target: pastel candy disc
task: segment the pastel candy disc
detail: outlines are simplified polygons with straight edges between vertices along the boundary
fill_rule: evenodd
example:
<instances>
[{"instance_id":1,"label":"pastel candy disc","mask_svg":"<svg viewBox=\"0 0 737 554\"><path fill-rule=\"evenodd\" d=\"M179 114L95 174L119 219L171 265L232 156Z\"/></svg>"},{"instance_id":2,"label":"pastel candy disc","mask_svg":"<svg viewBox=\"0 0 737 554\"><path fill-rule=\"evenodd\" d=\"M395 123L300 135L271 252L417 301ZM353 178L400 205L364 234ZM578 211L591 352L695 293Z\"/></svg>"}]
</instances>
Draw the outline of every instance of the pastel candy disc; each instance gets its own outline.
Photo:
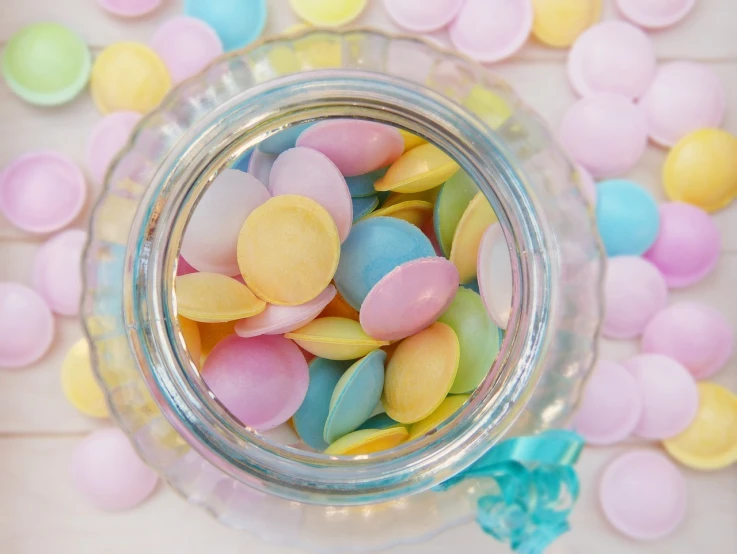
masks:
<instances>
[{"instance_id":1,"label":"pastel candy disc","mask_svg":"<svg viewBox=\"0 0 737 554\"><path fill-rule=\"evenodd\" d=\"M603 474L599 489L600 501L604 514L609 522L619 531L628 537L640 540L652 540L661 538L673 532L682 521L686 513L687 503L687 490L684 476L664 455L652 451L640 450L629 452L618 457L608 465Z\"/></svg>"},{"instance_id":2,"label":"pastel candy disc","mask_svg":"<svg viewBox=\"0 0 737 554\"><path fill-rule=\"evenodd\" d=\"M364 357L356 361L340 378L331 396L329 412L325 425L323 438L328 443L332 443L341 437L355 430L369 418L373 412L380 399L384 383L384 363L386 359L386 353L381 350L374 350Z\"/></svg>"},{"instance_id":3,"label":"pastel candy disc","mask_svg":"<svg viewBox=\"0 0 737 554\"><path fill-rule=\"evenodd\" d=\"M106 174L113 160L123 148L129 139L134 128L142 117L140 113L128 111L121 111L109 114L101 119L95 126L88 139L85 154L87 167L94 181L99 184L103 183Z\"/></svg>"},{"instance_id":4,"label":"pastel candy disc","mask_svg":"<svg viewBox=\"0 0 737 554\"><path fill-rule=\"evenodd\" d=\"M355 431L338 439L325 450L325 454L330 455L354 456L370 454L391 449L405 442L408 438L408 433L405 427L400 426L386 429L368 429Z\"/></svg>"},{"instance_id":5,"label":"pastel candy disc","mask_svg":"<svg viewBox=\"0 0 737 554\"><path fill-rule=\"evenodd\" d=\"M385 217L376 217L361 221L354 226L348 238L343 245L340 263L335 274L335 284L342 297L355 309L359 309L371 289L387 274L395 268L405 262L434 255L434 250L430 241L417 227L400 219Z\"/></svg>"},{"instance_id":6,"label":"pastel candy disc","mask_svg":"<svg viewBox=\"0 0 737 554\"><path fill-rule=\"evenodd\" d=\"M461 283L466 283L477 277L477 262L480 244L484 233L488 227L497 221L496 215L484 194L480 191L469 204L459 222L454 235L449 258L457 267L460 275Z\"/></svg>"},{"instance_id":7,"label":"pastel candy disc","mask_svg":"<svg viewBox=\"0 0 737 554\"><path fill-rule=\"evenodd\" d=\"M348 24L359 16L367 4L367 0L342 0L338 3L333 0L289 0L290 6L299 17L310 24L318 26L335 27Z\"/></svg>"},{"instance_id":8,"label":"pastel candy disc","mask_svg":"<svg viewBox=\"0 0 737 554\"><path fill-rule=\"evenodd\" d=\"M659 232L661 218L657 203L651 193L635 182L623 179L615 179L598 183L597 188L598 199L596 209L597 227L609 257L626 255L639 256L646 252L655 242Z\"/></svg>"},{"instance_id":9,"label":"pastel candy disc","mask_svg":"<svg viewBox=\"0 0 737 554\"><path fill-rule=\"evenodd\" d=\"M306 129L312 125L312 123L303 123L284 128L276 132L265 139L258 144L258 150L266 154L278 155L296 146L296 142L300 134Z\"/></svg>"},{"instance_id":10,"label":"pastel candy disc","mask_svg":"<svg viewBox=\"0 0 737 554\"><path fill-rule=\"evenodd\" d=\"M258 149L257 149L252 152L248 161L248 173L254 176L261 182L268 187L270 183L270 175L272 167L276 160L277 155L264 152Z\"/></svg>"},{"instance_id":11,"label":"pastel candy disc","mask_svg":"<svg viewBox=\"0 0 737 554\"><path fill-rule=\"evenodd\" d=\"M339 360L346 360L357 359L382 346L389 342L372 338L364 332L358 321L340 317L320 317L301 328L286 334L285 337L292 339L301 347L314 355L328 359Z\"/></svg>"},{"instance_id":12,"label":"pastel candy disc","mask_svg":"<svg viewBox=\"0 0 737 554\"><path fill-rule=\"evenodd\" d=\"M226 408L243 424L261 431L271 429L287 421L298 409L305 397L308 389L309 373L307 364L297 345L281 336L272 335L248 338L231 336L219 342L205 360L201 374L210 389L221 404Z\"/></svg>"},{"instance_id":13,"label":"pastel candy disc","mask_svg":"<svg viewBox=\"0 0 737 554\"><path fill-rule=\"evenodd\" d=\"M34 288L38 291L53 311L61 315L76 316L79 312L82 295L82 272L81 267L83 251L87 241L87 233L80 230L68 230L55 235L44 244L37 252L32 273L32 280Z\"/></svg>"},{"instance_id":14,"label":"pastel candy disc","mask_svg":"<svg viewBox=\"0 0 737 554\"><path fill-rule=\"evenodd\" d=\"M345 177L349 177L369 173L390 164L402 155L404 147L404 141L396 128L375 122L350 119L335 119L316 123L302 133L297 140L297 146L312 148L321 152L333 161Z\"/></svg>"},{"instance_id":15,"label":"pastel candy disc","mask_svg":"<svg viewBox=\"0 0 737 554\"><path fill-rule=\"evenodd\" d=\"M353 362L328 360L317 357L309 363L309 383L307 392L304 400L292 418L293 425L300 439L311 448L321 451L329 446L323 437L326 422L329 414L331 397L341 377Z\"/></svg>"},{"instance_id":16,"label":"pastel candy disc","mask_svg":"<svg viewBox=\"0 0 737 554\"><path fill-rule=\"evenodd\" d=\"M386 204L380 209L372 213L369 217L381 217L379 216L393 217L404 220L418 227L422 227L425 222L431 217L433 210L433 205L429 202L418 200L409 200L387 206Z\"/></svg>"},{"instance_id":17,"label":"pastel candy disc","mask_svg":"<svg viewBox=\"0 0 737 554\"><path fill-rule=\"evenodd\" d=\"M292 306L306 303L318 296L329 284L335 273L340 255L340 239L335 223L327 210L311 199L294 195L285 195L272 198L252 212L242 227L238 240L238 262L243 276L247 284L256 295L272 304Z\"/></svg>"},{"instance_id":18,"label":"pastel candy disc","mask_svg":"<svg viewBox=\"0 0 737 554\"><path fill-rule=\"evenodd\" d=\"M385 175L374 184L376 191L392 191L404 193L412 193L421 192L439 186L459 170L459 166L451 157L436 146L428 143L416 147L406 152L390 166Z\"/></svg>"},{"instance_id":19,"label":"pastel candy disc","mask_svg":"<svg viewBox=\"0 0 737 554\"><path fill-rule=\"evenodd\" d=\"M454 394L470 392L478 386L488 374L501 346L501 333L488 314L478 293L462 287L457 290L455 297L447 310L438 320L453 329L459 341L460 347L460 360L456 377L450 390Z\"/></svg>"},{"instance_id":20,"label":"pastel candy disc","mask_svg":"<svg viewBox=\"0 0 737 554\"><path fill-rule=\"evenodd\" d=\"M722 386L715 383L704 382L698 384L699 394L699 408L696 416L688 428L676 436L664 441L663 444L669 454L679 462L694 469L711 470L723 468L737 462L737 395Z\"/></svg>"},{"instance_id":21,"label":"pastel candy disc","mask_svg":"<svg viewBox=\"0 0 737 554\"><path fill-rule=\"evenodd\" d=\"M350 231L353 218L353 210L350 192L344 178L337 167L327 156L311 148L295 147L280 154L273 164L269 178L269 189L272 195L276 196L288 194L300 195L312 199L321 205L329 212L336 224L341 242L345 241Z\"/></svg>"},{"instance_id":22,"label":"pastel candy disc","mask_svg":"<svg viewBox=\"0 0 737 554\"><path fill-rule=\"evenodd\" d=\"M108 411L103 392L94 376L90 358L89 345L86 339L82 338L76 342L68 352L62 364L61 374L62 390L67 399L74 407L87 416L102 418L108 416Z\"/></svg>"},{"instance_id":23,"label":"pastel candy disc","mask_svg":"<svg viewBox=\"0 0 737 554\"><path fill-rule=\"evenodd\" d=\"M41 296L32 289L18 283L6 282L0 282L0 369L24 367L37 361L49 350L54 337L54 329L55 325L53 315Z\"/></svg>"},{"instance_id":24,"label":"pastel candy disc","mask_svg":"<svg viewBox=\"0 0 737 554\"><path fill-rule=\"evenodd\" d=\"M375 195L377 191L374 188L374 183L386 173L387 168L382 168L375 171L361 175L346 178L346 182L353 198L369 197Z\"/></svg>"},{"instance_id":25,"label":"pastel candy disc","mask_svg":"<svg viewBox=\"0 0 737 554\"><path fill-rule=\"evenodd\" d=\"M668 27L677 23L687 16L696 5L696 0L617 0L617 6L619 10L627 19L640 26L651 29L658 29Z\"/></svg>"},{"instance_id":26,"label":"pastel candy disc","mask_svg":"<svg viewBox=\"0 0 737 554\"><path fill-rule=\"evenodd\" d=\"M373 337L385 340L398 340L414 334L434 322L450 304L454 297L459 284L458 273L454 265L444 258L436 257L416 259L402 264L383 277L371 290L362 304L360 312L360 322L365 331Z\"/></svg>"},{"instance_id":27,"label":"pastel candy disc","mask_svg":"<svg viewBox=\"0 0 737 554\"><path fill-rule=\"evenodd\" d=\"M406 30L418 33L425 33L438 30L449 24L457 15L463 4L463 0L384 0L383 4L387 12L394 22Z\"/></svg>"},{"instance_id":28,"label":"pastel candy disc","mask_svg":"<svg viewBox=\"0 0 737 554\"><path fill-rule=\"evenodd\" d=\"M307 303L295 306L280 306L268 304L262 313L238 321L235 327L235 333L242 337L249 337L264 334L270 335L287 333L303 326L316 318L328 304L332 301L336 294L336 288L330 284L326 289L315 298Z\"/></svg>"},{"instance_id":29,"label":"pastel candy disc","mask_svg":"<svg viewBox=\"0 0 737 554\"><path fill-rule=\"evenodd\" d=\"M379 197L376 195L357 198L352 198L353 218L354 223L372 214L379 204Z\"/></svg>"},{"instance_id":30,"label":"pastel candy disc","mask_svg":"<svg viewBox=\"0 0 737 554\"><path fill-rule=\"evenodd\" d=\"M513 275L511 261L511 253L499 223L493 223L485 232L482 238L478 253L477 276L480 295L488 312L496 324L502 329L506 329L511 314L513 294Z\"/></svg>"},{"instance_id":31,"label":"pastel candy disc","mask_svg":"<svg viewBox=\"0 0 737 554\"><path fill-rule=\"evenodd\" d=\"M232 276L239 274L237 255L237 244L240 231L247 217L258 207L265 203L271 196L265 186L252 175L233 169L226 169L215 177L200 199L184 232L181 247L182 256L198 271L212 272Z\"/></svg>"},{"instance_id":32,"label":"pastel candy disc","mask_svg":"<svg viewBox=\"0 0 737 554\"><path fill-rule=\"evenodd\" d=\"M436 322L429 327L402 341L397 348L386 368L384 393L382 401L388 415L398 422L408 424L418 422L433 413L446 397L456 376L460 357L460 349L458 338L452 328L445 324Z\"/></svg>"},{"instance_id":33,"label":"pastel candy disc","mask_svg":"<svg viewBox=\"0 0 737 554\"><path fill-rule=\"evenodd\" d=\"M461 395L448 395L438 407L427 417L413 424L409 430L409 440L413 440L426 434L434 429L452 417L469 399L469 395L463 394Z\"/></svg>"},{"instance_id":34,"label":"pastel candy disc","mask_svg":"<svg viewBox=\"0 0 737 554\"><path fill-rule=\"evenodd\" d=\"M470 202L479 191L475 183L466 172L461 170L454 175L444 184L440 188L434 208L434 218L435 232L442 252L446 257L450 254L453 237L458 224Z\"/></svg>"},{"instance_id":35,"label":"pastel candy disc","mask_svg":"<svg viewBox=\"0 0 737 554\"><path fill-rule=\"evenodd\" d=\"M600 18L602 7L602 0L532 0L535 11L535 18L532 32L537 39L543 43L555 47L568 47L588 28Z\"/></svg>"},{"instance_id":36,"label":"pastel candy disc","mask_svg":"<svg viewBox=\"0 0 737 554\"><path fill-rule=\"evenodd\" d=\"M266 309L266 303L254 295L247 286L235 279L216 273L199 272L177 277L175 285L178 312L185 317L194 321L213 323L231 321L260 314Z\"/></svg>"}]
</instances>

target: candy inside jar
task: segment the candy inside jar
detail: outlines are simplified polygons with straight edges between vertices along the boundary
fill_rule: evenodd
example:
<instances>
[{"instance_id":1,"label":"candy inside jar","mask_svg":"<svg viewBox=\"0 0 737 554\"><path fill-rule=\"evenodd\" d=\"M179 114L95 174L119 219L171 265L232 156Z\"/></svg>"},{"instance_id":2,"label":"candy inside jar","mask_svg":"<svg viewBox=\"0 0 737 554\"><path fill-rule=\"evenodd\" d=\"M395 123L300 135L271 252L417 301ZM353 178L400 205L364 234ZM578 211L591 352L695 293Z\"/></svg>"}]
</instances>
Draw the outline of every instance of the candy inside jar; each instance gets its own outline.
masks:
<instances>
[{"instance_id":1,"label":"candy inside jar","mask_svg":"<svg viewBox=\"0 0 737 554\"><path fill-rule=\"evenodd\" d=\"M436 144L388 124L359 119L323 119L286 127L239 154L216 171L190 217L181 242L181 258L193 271L176 277L174 293L183 338L196 369L216 400L242 425L280 444L333 456L353 456L384 451L433 433L453 418L493 369L512 310L512 256L505 235L489 200L457 162Z\"/></svg>"}]
</instances>

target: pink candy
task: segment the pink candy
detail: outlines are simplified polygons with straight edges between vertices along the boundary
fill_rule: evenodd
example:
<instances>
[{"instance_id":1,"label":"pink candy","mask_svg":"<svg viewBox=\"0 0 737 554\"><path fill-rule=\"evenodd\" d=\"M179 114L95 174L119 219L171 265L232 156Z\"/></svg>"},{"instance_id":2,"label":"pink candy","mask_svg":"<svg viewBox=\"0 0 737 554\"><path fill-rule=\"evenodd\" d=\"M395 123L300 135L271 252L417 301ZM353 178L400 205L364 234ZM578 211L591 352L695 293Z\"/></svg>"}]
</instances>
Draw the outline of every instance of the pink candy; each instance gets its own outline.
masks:
<instances>
[{"instance_id":1,"label":"pink candy","mask_svg":"<svg viewBox=\"0 0 737 554\"><path fill-rule=\"evenodd\" d=\"M231 336L218 343L206 359L201 373L203 378L220 403L237 419L244 425L261 431L271 429L285 422L296 412L306 395L309 376L307 362L295 343L279 335L266 335L249 338Z\"/></svg>"},{"instance_id":2,"label":"pink candy","mask_svg":"<svg viewBox=\"0 0 737 554\"><path fill-rule=\"evenodd\" d=\"M643 401L642 415L634 431L640 437L653 440L663 440L673 437L687 428L697 414L699 398L696 382L686 368L671 358L658 354L641 354L628 359L622 364L633 376L638 384Z\"/></svg>"},{"instance_id":3,"label":"pink candy","mask_svg":"<svg viewBox=\"0 0 737 554\"><path fill-rule=\"evenodd\" d=\"M605 313L602 334L607 337L618 339L632 339L640 335L654 315L666 306L668 291L664 278L653 264L639 257L620 256L609 259L604 283Z\"/></svg>"},{"instance_id":4,"label":"pink candy","mask_svg":"<svg viewBox=\"0 0 737 554\"><path fill-rule=\"evenodd\" d=\"M319 122L311 126L301 133L296 142L296 146L312 148L325 154L338 168L344 177L348 177L366 174L390 164L400 157L404 149L404 142L397 128L369 121L346 119L338 119Z\"/></svg>"},{"instance_id":5,"label":"pink candy","mask_svg":"<svg viewBox=\"0 0 737 554\"><path fill-rule=\"evenodd\" d=\"M141 461L132 446L127 436L117 428L96 430L76 446L73 457L71 471L74 484L80 492L98 508L111 511L129 509L143 502L155 489L158 479L156 473Z\"/></svg>"},{"instance_id":6,"label":"pink candy","mask_svg":"<svg viewBox=\"0 0 737 554\"><path fill-rule=\"evenodd\" d=\"M689 14L696 4L696 0L617 0L617 5L621 13L628 19L634 23L643 27L654 29L659 29L671 26L677 23Z\"/></svg>"},{"instance_id":7,"label":"pink candy","mask_svg":"<svg viewBox=\"0 0 737 554\"><path fill-rule=\"evenodd\" d=\"M55 323L51 311L40 295L28 287L16 283L0 282L0 368L17 368L27 366L39 360L48 350L53 340Z\"/></svg>"},{"instance_id":8,"label":"pink candy","mask_svg":"<svg viewBox=\"0 0 737 554\"><path fill-rule=\"evenodd\" d=\"M660 219L660 227L656 240L644 256L659 269L669 287L678 288L689 286L701 280L715 268L721 252L721 239L719 231L711 217L702 209L686 203L672 202L659 205Z\"/></svg>"},{"instance_id":9,"label":"pink candy","mask_svg":"<svg viewBox=\"0 0 737 554\"><path fill-rule=\"evenodd\" d=\"M85 155L87 167L94 181L99 184L103 183L106 174L113 160L126 144L130 137L133 129L138 123L142 116L138 112L114 112L104 117L95 125L87 143Z\"/></svg>"},{"instance_id":10,"label":"pink candy","mask_svg":"<svg viewBox=\"0 0 737 554\"><path fill-rule=\"evenodd\" d=\"M642 338L642 353L664 354L684 365L696 379L709 378L722 368L733 353L734 347L734 330L724 316L716 310L706 305L693 302L682 302L669 306L655 315L644 330Z\"/></svg>"},{"instance_id":11,"label":"pink candy","mask_svg":"<svg viewBox=\"0 0 737 554\"><path fill-rule=\"evenodd\" d=\"M409 31L420 33L435 31L448 25L456 16L463 5L463 0L384 0L383 4L390 17L400 26Z\"/></svg>"},{"instance_id":12,"label":"pink candy","mask_svg":"<svg viewBox=\"0 0 737 554\"><path fill-rule=\"evenodd\" d=\"M559 135L561 142L572 158L597 178L621 175L634 167L644 153L647 145L647 126L643 112L626 97L611 93L597 93L579 100L566 112L560 128Z\"/></svg>"},{"instance_id":13,"label":"pink candy","mask_svg":"<svg viewBox=\"0 0 737 554\"><path fill-rule=\"evenodd\" d=\"M58 234L46 242L39 250L36 256L33 268L32 277L33 286L41 295L53 311L61 315L72 316L79 314L82 291L82 278L81 267L83 250L87 240L87 234L80 230L70 230Z\"/></svg>"}]
</instances>

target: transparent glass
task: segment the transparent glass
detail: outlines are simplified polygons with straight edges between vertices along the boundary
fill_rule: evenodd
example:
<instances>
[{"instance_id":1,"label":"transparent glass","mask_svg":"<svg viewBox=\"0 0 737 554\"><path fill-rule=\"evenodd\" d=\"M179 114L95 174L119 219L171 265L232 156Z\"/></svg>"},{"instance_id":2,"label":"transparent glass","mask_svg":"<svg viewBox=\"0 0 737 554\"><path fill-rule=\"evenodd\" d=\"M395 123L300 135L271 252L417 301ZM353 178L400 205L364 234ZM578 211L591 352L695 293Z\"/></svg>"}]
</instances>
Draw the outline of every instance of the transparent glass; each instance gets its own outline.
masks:
<instances>
[{"instance_id":1,"label":"transparent glass","mask_svg":"<svg viewBox=\"0 0 737 554\"><path fill-rule=\"evenodd\" d=\"M144 119L108 174L105 190L95 210L85 260L84 322L92 347L94 365L116 422L128 433L142 457L185 499L202 506L226 524L248 530L265 540L320 551L371 550L422 539L474 516L479 493L495 483L465 482L442 492L431 489L471 464L500 439L566 425L594 359L601 314L600 286L603 258L591 211L578 187L573 169L540 119L517 99L508 86L478 65L423 41L360 30L340 33L319 31L267 41L216 61L200 75L177 86L159 108ZM173 285L182 231L196 202L215 175L262 139L290 125L330 117L356 117L389 123L430 139L454 157L488 197L513 248L513 314L499 355L487 378L456 417L434 433L390 451L351 459L330 457L288 447L238 424L212 397L188 355L177 322Z\"/></svg>"}]
</instances>

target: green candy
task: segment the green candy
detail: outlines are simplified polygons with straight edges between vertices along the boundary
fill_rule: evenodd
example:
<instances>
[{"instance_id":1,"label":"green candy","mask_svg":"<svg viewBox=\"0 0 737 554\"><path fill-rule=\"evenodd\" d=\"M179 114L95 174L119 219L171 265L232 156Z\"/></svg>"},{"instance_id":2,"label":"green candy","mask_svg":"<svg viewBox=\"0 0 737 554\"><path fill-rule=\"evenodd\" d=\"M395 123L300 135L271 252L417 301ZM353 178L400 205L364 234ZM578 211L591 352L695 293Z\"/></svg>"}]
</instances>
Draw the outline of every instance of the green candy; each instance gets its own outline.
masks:
<instances>
[{"instance_id":1,"label":"green candy","mask_svg":"<svg viewBox=\"0 0 737 554\"><path fill-rule=\"evenodd\" d=\"M472 199L480 190L466 172L460 170L444 184L441 187L434 207L434 222L435 232L442 254L448 258L450 252L454 233L463 214Z\"/></svg>"},{"instance_id":2,"label":"green candy","mask_svg":"<svg viewBox=\"0 0 737 554\"><path fill-rule=\"evenodd\" d=\"M37 23L23 28L10 38L3 55L2 66L3 76L13 92L23 100L32 104L43 106L55 106L71 101L86 87L91 71L91 54L86 44L78 34L61 25L54 23Z\"/></svg>"},{"instance_id":3,"label":"green candy","mask_svg":"<svg viewBox=\"0 0 737 554\"><path fill-rule=\"evenodd\" d=\"M473 391L486 377L500 349L502 334L489 315L479 294L466 288L460 286L451 304L438 321L446 324L451 327L458 337L460 348L460 360L456 377L450 390L450 394L459 394Z\"/></svg>"}]
</instances>

